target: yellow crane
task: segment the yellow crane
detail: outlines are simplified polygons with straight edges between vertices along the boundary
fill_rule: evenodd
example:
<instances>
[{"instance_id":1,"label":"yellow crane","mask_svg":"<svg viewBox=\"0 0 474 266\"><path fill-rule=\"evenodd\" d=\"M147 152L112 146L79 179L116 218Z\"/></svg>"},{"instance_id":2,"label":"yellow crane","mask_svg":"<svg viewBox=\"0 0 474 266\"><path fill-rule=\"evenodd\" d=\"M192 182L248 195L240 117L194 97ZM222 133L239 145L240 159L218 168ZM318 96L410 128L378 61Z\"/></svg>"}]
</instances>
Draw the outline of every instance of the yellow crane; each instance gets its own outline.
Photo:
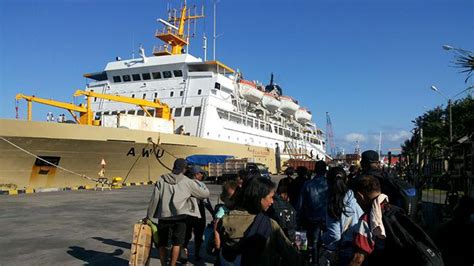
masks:
<instances>
[{"instance_id":1,"label":"yellow crane","mask_svg":"<svg viewBox=\"0 0 474 266\"><path fill-rule=\"evenodd\" d=\"M25 95L20 93L15 96L16 100L25 99L27 102L27 116L28 120L32 120L32 102L35 102L60 108L68 110L71 114L78 124L88 125L92 125L92 112L90 108L89 100L86 106L81 105L79 106L69 103L62 102L49 99L46 99L38 97ZM79 118L73 113L78 111L79 115Z\"/></svg>"},{"instance_id":2,"label":"yellow crane","mask_svg":"<svg viewBox=\"0 0 474 266\"><path fill-rule=\"evenodd\" d=\"M138 99L130 97L122 96L107 94L103 94L91 91L77 90L74 94L75 97L83 95L87 97L87 106L90 106L90 98L92 97L104 99L108 100L136 105L141 107L144 111L147 116L154 117L150 113L146 107L156 108L155 109L156 118L157 117L169 120L171 120L171 115L169 106L167 104L160 102L157 98L153 102L143 99Z\"/></svg>"}]
</instances>

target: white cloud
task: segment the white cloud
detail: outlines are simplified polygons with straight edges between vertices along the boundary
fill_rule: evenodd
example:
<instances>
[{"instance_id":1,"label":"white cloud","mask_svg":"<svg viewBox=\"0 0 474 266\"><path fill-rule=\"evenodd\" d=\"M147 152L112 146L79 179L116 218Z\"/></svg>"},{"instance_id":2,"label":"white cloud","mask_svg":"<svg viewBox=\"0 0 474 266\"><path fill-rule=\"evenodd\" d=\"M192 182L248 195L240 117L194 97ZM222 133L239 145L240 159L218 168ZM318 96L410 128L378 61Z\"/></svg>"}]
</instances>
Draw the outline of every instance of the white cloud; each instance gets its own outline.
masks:
<instances>
[{"instance_id":1,"label":"white cloud","mask_svg":"<svg viewBox=\"0 0 474 266\"><path fill-rule=\"evenodd\" d=\"M349 142L357 142L355 141L363 142L367 140L367 138L363 135L359 133L350 133L346 135L345 135L344 139Z\"/></svg>"},{"instance_id":2,"label":"white cloud","mask_svg":"<svg viewBox=\"0 0 474 266\"><path fill-rule=\"evenodd\" d=\"M411 133L405 130L399 130L401 131L384 134L386 139L390 141L396 142L400 142L410 138L411 137Z\"/></svg>"}]
</instances>

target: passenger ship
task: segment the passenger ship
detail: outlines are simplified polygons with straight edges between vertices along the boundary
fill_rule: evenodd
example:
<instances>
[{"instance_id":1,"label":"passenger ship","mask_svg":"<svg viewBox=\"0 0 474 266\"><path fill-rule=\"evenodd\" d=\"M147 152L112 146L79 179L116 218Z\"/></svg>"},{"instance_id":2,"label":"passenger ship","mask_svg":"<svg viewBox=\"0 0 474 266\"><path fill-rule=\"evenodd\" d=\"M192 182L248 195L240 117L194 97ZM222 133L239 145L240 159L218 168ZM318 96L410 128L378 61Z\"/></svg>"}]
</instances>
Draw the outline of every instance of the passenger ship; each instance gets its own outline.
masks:
<instances>
[{"instance_id":1,"label":"passenger ship","mask_svg":"<svg viewBox=\"0 0 474 266\"><path fill-rule=\"evenodd\" d=\"M310 111L301 107L295 99L283 94L283 89L273 82L273 74L268 85L241 78L242 74L218 61L207 61L185 52L190 39L184 34L187 21L204 17L190 12L184 5L178 14L162 21L164 28L156 31L155 36L166 44L153 48L153 55L148 56L140 46L140 57L126 60L117 59L108 63L103 71L85 74L90 81L84 91L74 94L88 96L86 105L72 107L52 101L41 101L38 97L17 96L28 101L30 108L31 102L38 102L64 108L72 113L79 112L76 124L26 121L18 120L0 120L0 186L8 185L19 188L68 187L83 184L95 184L88 176L97 176L99 170L105 170L105 177L121 176L129 182L141 182L153 180L159 175L169 170L175 158L198 154L225 155L251 159L266 164L274 174L290 158L313 160L326 158L325 145L322 131L316 127ZM155 144L153 149L150 140Z\"/></svg>"}]
</instances>

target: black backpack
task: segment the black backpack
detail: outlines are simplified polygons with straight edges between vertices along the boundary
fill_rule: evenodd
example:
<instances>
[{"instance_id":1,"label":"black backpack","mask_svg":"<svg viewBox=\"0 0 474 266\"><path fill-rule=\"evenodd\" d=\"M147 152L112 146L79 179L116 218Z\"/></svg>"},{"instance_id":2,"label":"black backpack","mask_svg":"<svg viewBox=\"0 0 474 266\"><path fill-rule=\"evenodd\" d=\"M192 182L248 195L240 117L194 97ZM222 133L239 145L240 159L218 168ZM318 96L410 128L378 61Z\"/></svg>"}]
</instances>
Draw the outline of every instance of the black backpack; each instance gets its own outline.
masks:
<instances>
[{"instance_id":1,"label":"black backpack","mask_svg":"<svg viewBox=\"0 0 474 266\"><path fill-rule=\"evenodd\" d=\"M382 219L386 234L385 245L383 249L381 258L385 265L400 265L407 266L411 265L422 266L440 266L444 265L441 253L432 240L421 228L408 217L402 209L392 205L388 204L384 208Z\"/></svg>"},{"instance_id":2,"label":"black backpack","mask_svg":"<svg viewBox=\"0 0 474 266\"><path fill-rule=\"evenodd\" d=\"M410 218L415 218L417 211L418 200L416 188L412 185L406 181L382 171L370 171L366 174L371 175L379 179L381 186L382 193L386 194L389 198L389 202L393 205L397 206L403 209Z\"/></svg>"},{"instance_id":3,"label":"black backpack","mask_svg":"<svg viewBox=\"0 0 474 266\"><path fill-rule=\"evenodd\" d=\"M275 196L273 205L269 211L269 216L277 222L291 242L295 242L295 237L297 225L296 218L296 211L289 202L284 200L280 196Z\"/></svg>"}]
</instances>

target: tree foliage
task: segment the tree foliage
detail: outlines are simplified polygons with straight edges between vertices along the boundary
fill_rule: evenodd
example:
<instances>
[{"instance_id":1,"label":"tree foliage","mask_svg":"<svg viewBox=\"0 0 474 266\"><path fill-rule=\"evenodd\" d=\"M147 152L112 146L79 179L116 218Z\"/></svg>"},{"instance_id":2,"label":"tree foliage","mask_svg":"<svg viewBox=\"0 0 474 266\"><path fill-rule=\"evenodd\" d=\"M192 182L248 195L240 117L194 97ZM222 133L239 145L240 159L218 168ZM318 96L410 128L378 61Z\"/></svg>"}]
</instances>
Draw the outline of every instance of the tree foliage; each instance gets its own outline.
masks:
<instances>
[{"instance_id":1,"label":"tree foliage","mask_svg":"<svg viewBox=\"0 0 474 266\"><path fill-rule=\"evenodd\" d=\"M437 156L442 155L443 151L449 146L449 111L448 106L438 106L433 109L426 112L422 115L418 117L413 121L414 125L414 134L411 139L407 140L401 145L403 155L413 155L420 149L424 151L425 155L432 156ZM469 136L473 135L474 129L474 100L471 95L463 99L452 102L452 114L453 140L455 140L465 136Z\"/></svg>"}]
</instances>

